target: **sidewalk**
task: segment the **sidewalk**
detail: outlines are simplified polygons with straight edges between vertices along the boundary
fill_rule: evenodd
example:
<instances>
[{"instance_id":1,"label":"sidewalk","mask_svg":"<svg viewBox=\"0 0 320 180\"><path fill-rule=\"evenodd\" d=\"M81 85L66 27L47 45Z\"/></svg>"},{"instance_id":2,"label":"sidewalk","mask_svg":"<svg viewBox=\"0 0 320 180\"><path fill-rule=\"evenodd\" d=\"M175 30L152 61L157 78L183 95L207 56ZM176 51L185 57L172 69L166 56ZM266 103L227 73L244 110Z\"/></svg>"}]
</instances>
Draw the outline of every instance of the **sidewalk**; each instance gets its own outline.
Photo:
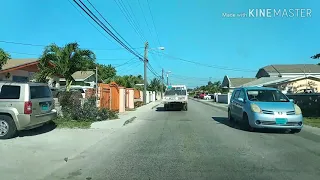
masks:
<instances>
[{"instance_id":1,"label":"sidewalk","mask_svg":"<svg viewBox=\"0 0 320 180\"><path fill-rule=\"evenodd\" d=\"M126 122L138 117L154 108L155 107L161 104L161 100L156 100L158 101L150 102L149 104L136 108L136 110L132 111L128 111L119 114L119 119L102 121L98 122L95 122L91 124L91 129L114 129L122 127Z\"/></svg>"}]
</instances>

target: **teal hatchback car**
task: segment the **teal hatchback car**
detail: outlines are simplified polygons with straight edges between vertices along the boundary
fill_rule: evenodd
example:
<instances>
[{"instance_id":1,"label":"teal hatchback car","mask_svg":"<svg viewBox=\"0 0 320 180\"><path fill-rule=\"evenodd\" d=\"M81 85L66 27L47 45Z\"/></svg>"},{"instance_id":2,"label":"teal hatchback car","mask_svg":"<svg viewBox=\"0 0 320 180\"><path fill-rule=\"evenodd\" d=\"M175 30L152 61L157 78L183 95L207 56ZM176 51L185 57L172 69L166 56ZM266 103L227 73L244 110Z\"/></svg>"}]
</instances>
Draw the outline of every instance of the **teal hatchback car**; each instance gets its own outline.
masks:
<instances>
[{"instance_id":1,"label":"teal hatchback car","mask_svg":"<svg viewBox=\"0 0 320 180\"><path fill-rule=\"evenodd\" d=\"M298 105L294 104L292 100L291 100L279 90L274 88L258 87L241 87L243 88L238 88L233 91L228 109L228 119L233 122L240 121L245 125L246 129L251 131L255 129L262 128L290 129L292 133L299 133L303 126L303 118L301 110Z\"/></svg>"}]
</instances>

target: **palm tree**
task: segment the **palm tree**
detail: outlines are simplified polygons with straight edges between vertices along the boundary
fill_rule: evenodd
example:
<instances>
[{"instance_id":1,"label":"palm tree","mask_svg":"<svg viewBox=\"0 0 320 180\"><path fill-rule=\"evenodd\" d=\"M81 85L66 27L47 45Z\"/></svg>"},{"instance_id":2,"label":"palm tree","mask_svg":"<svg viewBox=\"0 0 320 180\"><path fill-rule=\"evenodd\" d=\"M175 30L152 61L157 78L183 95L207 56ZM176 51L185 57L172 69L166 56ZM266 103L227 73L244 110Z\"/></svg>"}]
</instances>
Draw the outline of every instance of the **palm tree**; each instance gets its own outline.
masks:
<instances>
[{"instance_id":1,"label":"palm tree","mask_svg":"<svg viewBox=\"0 0 320 180\"><path fill-rule=\"evenodd\" d=\"M6 64L9 59L11 59L11 58L10 54L9 54L2 49L0 47L0 70L1 70L3 65Z\"/></svg>"},{"instance_id":2,"label":"palm tree","mask_svg":"<svg viewBox=\"0 0 320 180\"><path fill-rule=\"evenodd\" d=\"M60 47L54 44L52 44L46 47L40 59L39 67L40 71L38 77L41 81L48 76L59 75L63 76L66 80L66 91L69 91L71 85L74 80L72 74L78 71L85 71L95 66L95 55L92 51L84 49L80 49L78 43L70 43L62 47ZM55 66L53 68L49 66L49 63L51 63Z\"/></svg>"},{"instance_id":3,"label":"palm tree","mask_svg":"<svg viewBox=\"0 0 320 180\"><path fill-rule=\"evenodd\" d=\"M153 78L150 82L149 86L148 87L149 90L154 91L161 91L161 83L160 79L156 78Z\"/></svg>"}]
</instances>

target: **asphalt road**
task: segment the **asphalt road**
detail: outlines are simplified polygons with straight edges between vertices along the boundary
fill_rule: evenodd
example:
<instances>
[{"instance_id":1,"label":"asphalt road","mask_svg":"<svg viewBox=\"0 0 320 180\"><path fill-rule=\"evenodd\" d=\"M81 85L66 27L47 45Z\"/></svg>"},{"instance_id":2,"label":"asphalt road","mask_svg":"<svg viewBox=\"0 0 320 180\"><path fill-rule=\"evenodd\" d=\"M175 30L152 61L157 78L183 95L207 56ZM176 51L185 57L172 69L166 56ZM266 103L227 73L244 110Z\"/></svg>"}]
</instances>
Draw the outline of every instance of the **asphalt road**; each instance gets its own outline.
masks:
<instances>
[{"instance_id":1,"label":"asphalt road","mask_svg":"<svg viewBox=\"0 0 320 180\"><path fill-rule=\"evenodd\" d=\"M247 180L294 179L319 180L320 174L320 137L306 132L299 134L290 134L276 131L248 132L242 130L227 123L226 112L190 99L188 111L163 111L161 107L152 110L147 114L138 118L133 122L107 138L103 139L75 158L68 161L65 165L48 176L45 180L53 179L106 180L129 179L146 180L163 179L167 180L180 179L218 179Z\"/></svg>"}]
</instances>

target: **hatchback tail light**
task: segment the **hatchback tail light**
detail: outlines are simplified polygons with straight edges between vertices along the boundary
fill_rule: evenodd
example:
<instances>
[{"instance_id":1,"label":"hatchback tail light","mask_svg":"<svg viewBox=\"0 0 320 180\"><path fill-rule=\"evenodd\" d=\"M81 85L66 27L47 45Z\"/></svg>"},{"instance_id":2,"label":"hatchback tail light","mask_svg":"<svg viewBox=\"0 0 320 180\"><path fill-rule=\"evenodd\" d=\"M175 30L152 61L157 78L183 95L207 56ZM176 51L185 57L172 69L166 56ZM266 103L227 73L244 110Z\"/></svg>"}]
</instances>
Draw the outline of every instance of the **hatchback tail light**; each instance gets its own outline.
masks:
<instances>
[{"instance_id":1,"label":"hatchback tail light","mask_svg":"<svg viewBox=\"0 0 320 180\"><path fill-rule=\"evenodd\" d=\"M24 114L31 114L32 112L32 102L30 101L28 101L24 103Z\"/></svg>"}]
</instances>

